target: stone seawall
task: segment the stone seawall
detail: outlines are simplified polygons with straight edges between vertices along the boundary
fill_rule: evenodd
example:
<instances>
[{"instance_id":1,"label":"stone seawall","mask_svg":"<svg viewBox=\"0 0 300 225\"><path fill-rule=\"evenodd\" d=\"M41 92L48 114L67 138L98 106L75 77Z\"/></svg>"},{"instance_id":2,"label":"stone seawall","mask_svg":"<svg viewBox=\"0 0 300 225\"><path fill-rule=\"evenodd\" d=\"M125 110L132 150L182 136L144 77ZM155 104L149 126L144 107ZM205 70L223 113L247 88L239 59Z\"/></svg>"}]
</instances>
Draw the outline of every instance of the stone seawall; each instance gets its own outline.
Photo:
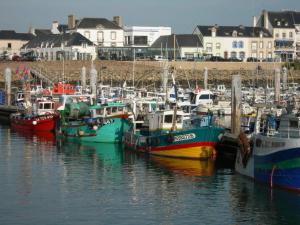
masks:
<instances>
[{"instance_id":1,"label":"stone seawall","mask_svg":"<svg viewBox=\"0 0 300 225\"><path fill-rule=\"evenodd\" d=\"M176 80L184 86L188 86L188 81L191 86L195 86L195 81L202 87L203 79L203 71L206 66L208 69L208 78L210 84L216 84L221 83L230 84L232 75L240 74L242 78L242 82L246 85L255 82L272 81L275 68L281 68L281 63L251 63L229 62L178 62L168 62L169 66L176 68ZM134 75L135 85L140 87L142 86L157 85L160 79L163 69L163 62L149 61L136 61L135 63L122 61L101 61L94 61L94 65L98 73L98 79L107 84L123 84L125 80L128 85L132 85L133 73ZM65 61L64 63L60 61L50 61L48 62L0 62L0 81L3 87L4 75L4 70L8 67L12 69L13 75L13 79L16 83L19 79L15 72L18 67L23 66L37 69L55 81L61 80L63 77L63 72L66 80L73 82L80 80L81 67L86 66L88 76L91 65L91 61ZM290 70L288 76L289 82L300 82L300 71Z\"/></svg>"}]
</instances>

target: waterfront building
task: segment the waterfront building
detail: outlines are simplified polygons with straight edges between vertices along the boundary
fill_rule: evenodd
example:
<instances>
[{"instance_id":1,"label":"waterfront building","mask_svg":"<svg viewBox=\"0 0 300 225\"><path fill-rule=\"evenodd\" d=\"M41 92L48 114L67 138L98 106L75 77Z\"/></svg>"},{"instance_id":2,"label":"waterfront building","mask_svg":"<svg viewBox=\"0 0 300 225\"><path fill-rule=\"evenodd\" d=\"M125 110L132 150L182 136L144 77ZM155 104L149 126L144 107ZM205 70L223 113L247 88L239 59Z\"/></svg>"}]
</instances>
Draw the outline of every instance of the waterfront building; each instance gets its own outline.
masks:
<instances>
[{"instance_id":1,"label":"waterfront building","mask_svg":"<svg viewBox=\"0 0 300 225\"><path fill-rule=\"evenodd\" d=\"M41 59L50 61L57 60L85 60L94 59L97 57L96 46L89 40L79 33L75 32L74 33L52 34L38 36L31 40L21 48L22 53L27 54L31 54Z\"/></svg>"},{"instance_id":2,"label":"waterfront building","mask_svg":"<svg viewBox=\"0 0 300 225\"><path fill-rule=\"evenodd\" d=\"M29 41L35 37L31 34L27 33L17 33L13 30L1 30L0 33L0 56L2 57L6 56L7 57L12 57L14 54L19 56L21 47Z\"/></svg>"},{"instance_id":3,"label":"waterfront building","mask_svg":"<svg viewBox=\"0 0 300 225\"><path fill-rule=\"evenodd\" d=\"M164 59L170 59L174 60L174 58L177 60L194 60L195 58L199 58L202 56L203 52L203 46L200 40L198 35L188 34L171 34L173 35L162 36L157 39L152 45L150 49L151 52L154 57L154 55L158 55L160 56Z\"/></svg>"},{"instance_id":4,"label":"waterfront building","mask_svg":"<svg viewBox=\"0 0 300 225\"><path fill-rule=\"evenodd\" d=\"M124 28L125 46L136 47L150 47L158 38L162 36L171 35L171 27L163 27L159 26L159 27L138 26L137 26L125 26Z\"/></svg>"},{"instance_id":5,"label":"waterfront building","mask_svg":"<svg viewBox=\"0 0 300 225\"><path fill-rule=\"evenodd\" d=\"M203 46L203 55L210 56L215 56L224 58L225 60L228 59L236 60L237 59L245 61L246 59L251 57L255 59L264 60L270 58L272 58L273 46L272 44L273 40L271 33L266 29L261 27L235 26L221 26L217 25L211 26L202 26L198 25L192 33L198 35L201 42Z\"/></svg>"},{"instance_id":6,"label":"waterfront building","mask_svg":"<svg viewBox=\"0 0 300 225\"><path fill-rule=\"evenodd\" d=\"M256 17L254 17L254 24L259 27L263 27L269 31L274 39L274 55L282 61L287 61L292 60L296 58L300 59L300 12L292 11L286 11L274 12L263 10L261 14L258 18L256 23Z\"/></svg>"},{"instance_id":7,"label":"waterfront building","mask_svg":"<svg viewBox=\"0 0 300 225\"><path fill-rule=\"evenodd\" d=\"M124 32L122 26L122 18L118 16L114 17L113 22L105 18L82 18L76 22L74 15L69 15L68 20L68 30L77 32L81 34L92 42L99 47L124 47Z\"/></svg>"}]
</instances>

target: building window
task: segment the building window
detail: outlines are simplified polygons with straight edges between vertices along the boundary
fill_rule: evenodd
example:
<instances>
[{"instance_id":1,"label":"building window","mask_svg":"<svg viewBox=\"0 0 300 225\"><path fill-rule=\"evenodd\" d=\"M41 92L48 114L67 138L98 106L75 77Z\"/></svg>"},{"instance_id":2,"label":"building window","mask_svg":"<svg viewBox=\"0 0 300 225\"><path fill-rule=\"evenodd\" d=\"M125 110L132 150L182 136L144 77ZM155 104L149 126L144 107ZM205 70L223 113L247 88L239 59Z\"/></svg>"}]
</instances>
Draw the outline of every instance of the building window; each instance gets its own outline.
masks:
<instances>
[{"instance_id":1,"label":"building window","mask_svg":"<svg viewBox=\"0 0 300 225\"><path fill-rule=\"evenodd\" d=\"M102 31L98 31L97 34L97 41L99 42L103 42L104 40L104 35Z\"/></svg>"},{"instance_id":2,"label":"building window","mask_svg":"<svg viewBox=\"0 0 300 225\"><path fill-rule=\"evenodd\" d=\"M208 52L212 52L212 43L206 43L206 51Z\"/></svg>"},{"instance_id":3,"label":"building window","mask_svg":"<svg viewBox=\"0 0 300 225\"><path fill-rule=\"evenodd\" d=\"M232 44L232 48L237 48L237 41L233 41Z\"/></svg>"},{"instance_id":4,"label":"building window","mask_svg":"<svg viewBox=\"0 0 300 225\"><path fill-rule=\"evenodd\" d=\"M276 33L275 36L277 38L279 38L279 33Z\"/></svg>"},{"instance_id":5,"label":"building window","mask_svg":"<svg viewBox=\"0 0 300 225\"><path fill-rule=\"evenodd\" d=\"M277 21L277 26L280 26L281 25L280 21Z\"/></svg>"},{"instance_id":6,"label":"building window","mask_svg":"<svg viewBox=\"0 0 300 225\"><path fill-rule=\"evenodd\" d=\"M263 41L260 41L259 45L259 48L263 49L261 48L265 47L263 45Z\"/></svg>"},{"instance_id":7,"label":"building window","mask_svg":"<svg viewBox=\"0 0 300 225\"><path fill-rule=\"evenodd\" d=\"M111 33L111 40L116 40L116 33L117 32L113 31Z\"/></svg>"},{"instance_id":8,"label":"building window","mask_svg":"<svg viewBox=\"0 0 300 225\"><path fill-rule=\"evenodd\" d=\"M85 31L84 34L84 36L88 39L90 39L90 32L89 31Z\"/></svg>"},{"instance_id":9,"label":"building window","mask_svg":"<svg viewBox=\"0 0 300 225\"><path fill-rule=\"evenodd\" d=\"M11 49L12 48L12 44L10 43L8 43L7 46L8 49Z\"/></svg>"},{"instance_id":10,"label":"building window","mask_svg":"<svg viewBox=\"0 0 300 225\"><path fill-rule=\"evenodd\" d=\"M245 52L240 52L239 54L239 58L243 60L245 57Z\"/></svg>"},{"instance_id":11,"label":"building window","mask_svg":"<svg viewBox=\"0 0 300 225\"><path fill-rule=\"evenodd\" d=\"M272 47L272 42L270 40L268 43L268 48L271 49Z\"/></svg>"},{"instance_id":12,"label":"building window","mask_svg":"<svg viewBox=\"0 0 300 225\"><path fill-rule=\"evenodd\" d=\"M111 47L116 47L116 43L114 42L112 42L111 45Z\"/></svg>"},{"instance_id":13,"label":"building window","mask_svg":"<svg viewBox=\"0 0 300 225\"><path fill-rule=\"evenodd\" d=\"M237 58L237 54L234 50L232 53L231 51L231 58Z\"/></svg>"},{"instance_id":14,"label":"building window","mask_svg":"<svg viewBox=\"0 0 300 225\"><path fill-rule=\"evenodd\" d=\"M260 52L259 55L260 59L263 59L264 56L263 52Z\"/></svg>"},{"instance_id":15,"label":"building window","mask_svg":"<svg viewBox=\"0 0 300 225\"><path fill-rule=\"evenodd\" d=\"M268 52L268 59L271 59L272 57L272 52Z\"/></svg>"},{"instance_id":16,"label":"building window","mask_svg":"<svg viewBox=\"0 0 300 225\"><path fill-rule=\"evenodd\" d=\"M216 49L221 49L221 44L220 43L216 43Z\"/></svg>"},{"instance_id":17,"label":"building window","mask_svg":"<svg viewBox=\"0 0 300 225\"><path fill-rule=\"evenodd\" d=\"M293 38L293 32L289 32L289 38Z\"/></svg>"},{"instance_id":18,"label":"building window","mask_svg":"<svg viewBox=\"0 0 300 225\"><path fill-rule=\"evenodd\" d=\"M252 42L251 45L251 49L253 50L257 50L257 42Z\"/></svg>"},{"instance_id":19,"label":"building window","mask_svg":"<svg viewBox=\"0 0 300 225\"><path fill-rule=\"evenodd\" d=\"M250 57L257 58L257 52L256 54L255 52L250 55L252 56Z\"/></svg>"},{"instance_id":20,"label":"building window","mask_svg":"<svg viewBox=\"0 0 300 225\"><path fill-rule=\"evenodd\" d=\"M282 33L282 38L285 39L286 37L286 33Z\"/></svg>"},{"instance_id":21,"label":"building window","mask_svg":"<svg viewBox=\"0 0 300 225\"><path fill-rule=\"evenodd\" d=\"M244 42L243 41L239 41L238 45L239 47L240 48L244 48Z\"/></svg>"}]
</instances>

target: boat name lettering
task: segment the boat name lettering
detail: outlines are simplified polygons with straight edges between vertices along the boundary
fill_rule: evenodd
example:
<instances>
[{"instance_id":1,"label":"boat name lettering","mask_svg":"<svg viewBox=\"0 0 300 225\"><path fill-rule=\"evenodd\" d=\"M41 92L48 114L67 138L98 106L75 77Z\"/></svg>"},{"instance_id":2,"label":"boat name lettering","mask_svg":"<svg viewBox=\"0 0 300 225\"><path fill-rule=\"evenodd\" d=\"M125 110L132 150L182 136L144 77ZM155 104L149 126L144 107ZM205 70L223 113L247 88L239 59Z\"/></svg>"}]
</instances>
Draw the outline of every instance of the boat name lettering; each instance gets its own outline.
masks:
<instances>
[{"instance_id":1,"label":"boat name lettering","mask_svg":"<svg viewBox=\"0 0 300 225\"><path fill-rule=\"evenodd\" d=\"M194 133L189 133L191 134L186 134L182 135L174 136L174 142L176 142L186 140L194 139L196 136Z\"/></svg>"}]
</instances>

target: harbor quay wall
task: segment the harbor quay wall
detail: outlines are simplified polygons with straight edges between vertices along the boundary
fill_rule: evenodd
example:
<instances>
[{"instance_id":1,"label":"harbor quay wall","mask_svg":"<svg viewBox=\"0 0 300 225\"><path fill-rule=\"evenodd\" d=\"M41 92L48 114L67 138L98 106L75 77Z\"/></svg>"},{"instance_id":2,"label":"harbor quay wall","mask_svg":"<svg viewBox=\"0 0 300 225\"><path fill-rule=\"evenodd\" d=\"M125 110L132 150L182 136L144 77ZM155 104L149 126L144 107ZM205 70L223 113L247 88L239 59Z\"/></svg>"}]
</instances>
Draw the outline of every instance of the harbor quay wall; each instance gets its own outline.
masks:
<instances>
[{"instance_id":1,"label":"harbor quay wall","mask_svg":"<svg viewBox=\"0 0 300 225\"><path fill-rule=\"evenodd\" d=\"M203 86L204 69L208 68L208 83L213 85L220 84L231 84L232 75L240 74L242 79L243 85L263 84L260 82L273 82L274 72L276 68L282 68L282 63L265 63L249 62L245 63L241 62L196 62L176 61L167 63L170 69L175 68L174 73L178 83L185 87L189 85L194 88L196 83L199 87ZM126 80L127 87L133 84L133 78L135 86L139 87L154 86L159 85L163 71L164 62L152 61L118 61L94 60L93 64L98 73L98 80L104 84L123 85ZM12 71L14 85L20 83L20 75L16 74L17 68L31 68L40 71L41 73L55 82L63 79L75 83L80 80L82 66L86 67L87 80L88 79L92 61L43 61L39 62L0 62L0 84L2 88L4 84L4 70L9 67ZM288 82L300 82L300 70L294 70L292 69L288 71Z\"/></svg>"}]
</instances>

